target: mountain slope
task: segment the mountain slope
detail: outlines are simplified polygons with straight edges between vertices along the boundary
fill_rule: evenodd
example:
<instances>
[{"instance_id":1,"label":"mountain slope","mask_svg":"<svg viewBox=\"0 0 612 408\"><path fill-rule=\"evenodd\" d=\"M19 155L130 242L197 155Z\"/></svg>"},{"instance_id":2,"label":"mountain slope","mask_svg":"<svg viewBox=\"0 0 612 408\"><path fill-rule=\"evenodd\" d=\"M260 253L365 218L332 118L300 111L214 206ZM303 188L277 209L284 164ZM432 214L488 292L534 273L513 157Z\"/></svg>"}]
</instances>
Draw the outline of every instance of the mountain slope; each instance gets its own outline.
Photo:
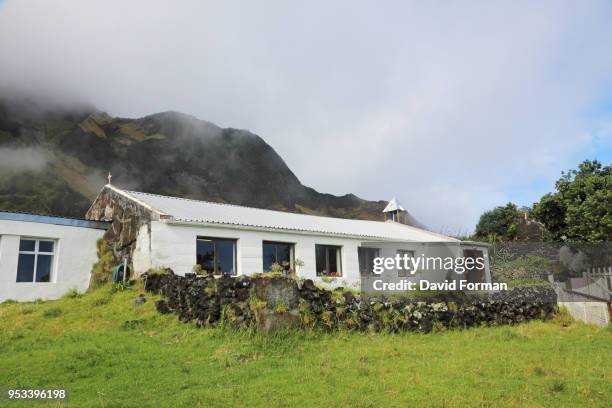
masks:
<instances>
[{"instance_id":1,"label":"mountain slope","mask_svg":"<svg viewBox=\"0 0 612 408\"><path fill-rule=\"evenodd\" d=\"M383 201L365 201L351 194L340 196L320 193L302 184L278 154L260 137L244 130L220 128L211 123L178 112L164 112L137 119L115 118L91 108L45 109L23 100L0 101L0 209L82 217L106 179L109 170L113 175L113 183L120 187L153 193L296 212L349 218L382 219Z\"/></svg>"}]
</instances>

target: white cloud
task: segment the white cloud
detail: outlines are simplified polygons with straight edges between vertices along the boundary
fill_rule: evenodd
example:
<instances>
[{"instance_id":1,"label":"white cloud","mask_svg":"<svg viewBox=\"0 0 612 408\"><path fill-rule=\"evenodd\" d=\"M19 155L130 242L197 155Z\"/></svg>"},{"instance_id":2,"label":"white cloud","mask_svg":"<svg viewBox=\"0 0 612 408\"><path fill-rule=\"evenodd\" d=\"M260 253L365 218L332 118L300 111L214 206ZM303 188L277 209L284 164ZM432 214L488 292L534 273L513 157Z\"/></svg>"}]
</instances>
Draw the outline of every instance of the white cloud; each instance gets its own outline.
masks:
<instances>
[{"instance_id":1,"label":"white cloud","mask_svg":"<svg viewBox=\"0 0 612 408\"><path fill-rule=\"evenodd\" d=\"M26 171L37 172L44 170L51 158L49 154L42 149L38 148L0 148L0 173L4 173L5 176L8 173L17 173Z\"/></svg>"},{"instance_id":2,"label":"white cloud","mask_svg":"<svg viewBox=\"0 0 612 408\"><path fill-rule=\"evenodd\" d=\"M570 168L594 152L594 142L608 137L609 117L588 114L608 94L612 79L612 5L605 1L579 2L404 2L377 4L370 2L247 2L75 1L33 2L12 0L0 5L0 61L3 81L57 95L87 99L109 113L122 116L143 115L167 109L179 110L222 125L254 130L275 147L302 181L322 191L342 194L350 191L371 199L384 199L396 195L418 218L437 229L458 230L472 227L482 210L507 202L509 193L540 180L554 181L561 170ZM530 201L539 193L531 190L517 196Z\"/></svg>"}]
</instances>

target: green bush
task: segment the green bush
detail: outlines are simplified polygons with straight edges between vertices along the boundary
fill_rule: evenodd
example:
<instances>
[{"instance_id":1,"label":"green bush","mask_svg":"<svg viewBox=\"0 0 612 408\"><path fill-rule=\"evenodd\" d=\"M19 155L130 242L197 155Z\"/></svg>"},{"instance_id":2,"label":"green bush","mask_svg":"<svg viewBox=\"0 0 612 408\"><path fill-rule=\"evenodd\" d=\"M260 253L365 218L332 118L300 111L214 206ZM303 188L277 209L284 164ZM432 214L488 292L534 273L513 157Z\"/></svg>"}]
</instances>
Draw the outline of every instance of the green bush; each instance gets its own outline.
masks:
<instances>
[{"instance_id":1,"label":"green bush","mask_svg":"<svg viewBox=\"0 0 612 408\"><path fill-rule=\"evenodd\" d=\"M572 325L575 321L575 320L571 315L569 311L566 307L560 307L555 314L552 320L554 323L558 324L562 327L568 327Z\"/></svg>"},{"instance_id":2,"label":"green bush","mask_svg":"<svg viewBox=\"0 0 612 408\"><path fill-rule=\"evenodd\" d=\"M123 281L119 281L117 282L113 282L111 288L112 293L121 292L131 289L129 283Z\"/></svg>"},{"instance_id":3,"label":"green bush","mask_svg":"<svg viewBox=\"0 0 612 408\"><path fill-rule=\"evenodd\" d=\"M476 227L475 235L478 239L493 242L500 240L511 240L516 235L517 221L520 217L520 213L516 205L512 203L508 203L505 207L499 206L482 214Z\"/></svg>"},{"instance_id":4,"label":"green bush","mask_svg":"<svg viewBox=\"0 0 612 408\"><path fill-rule=\"evenodd\" d=\"M111 282L115 264L115 259L112 251L107 241L103 239L99 239L96 244L98 261L93 266L91 275L90 288L93 289L97 288L107 283Z\"/></svg>"},{"instance_id":5,"label":"green bush","mask_svg":"<svg viewBox=\"0 0 612 408\"><path fill-rule=\"evenodd\" d=\"M82 294L78 292L79 291L75 288L71 289L63 296L66 298L78 298L82 296Z\"/></svg>"},{"instance_id":6,"label":"green bush","mask_svg":"<svg viewBox=\"0 0 612 408\"><path fill-rule=\"evenodd\" d=\"M149 276L162 275L168 274L165 268L161 267L159 268L151 268L146 271L145 274ZM198 269L197 271L195 266L193 270L193 271L198 274Z\"/></svg>"}]
</instances>

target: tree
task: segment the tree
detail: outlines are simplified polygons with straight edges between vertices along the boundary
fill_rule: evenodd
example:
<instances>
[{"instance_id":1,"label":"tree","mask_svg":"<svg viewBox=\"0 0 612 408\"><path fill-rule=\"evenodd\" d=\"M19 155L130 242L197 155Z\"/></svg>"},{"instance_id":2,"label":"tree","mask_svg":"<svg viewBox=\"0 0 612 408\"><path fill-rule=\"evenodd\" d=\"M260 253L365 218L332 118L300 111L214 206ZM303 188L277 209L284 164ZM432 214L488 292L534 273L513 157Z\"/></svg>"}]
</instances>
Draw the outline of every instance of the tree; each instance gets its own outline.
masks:
<instances>
[{"instance_id":1,"label":"tree","mask_svg":"<svg viewBox=\"0 0 612 408\"><path fill-rule=\"evenodd\" d=\"M482 214L476 227L475 234L477 238L493 241L498 239L507 240L511 240L514 236L516 232L517 224L520 214L516 205L512 203L509 203L505 206L499 206Z\"/></svg>"},{"instance_id":2,"label":"tree","mask_svg":"<svg viewBox=\"0 0 612 408\"><path fill-rule=\"evenodd\" d=\"M578 242L597 242L612 241L612 171L610 165L603 167L601 163L596 160L591 161L587 160L578 166L577 170L562 172L562 176L555 184L556 192L547 194L534 204L532 214L535 218L544 224L549 233L549 238L555 240L564 240Z\"/></svg>"}]
</instances>

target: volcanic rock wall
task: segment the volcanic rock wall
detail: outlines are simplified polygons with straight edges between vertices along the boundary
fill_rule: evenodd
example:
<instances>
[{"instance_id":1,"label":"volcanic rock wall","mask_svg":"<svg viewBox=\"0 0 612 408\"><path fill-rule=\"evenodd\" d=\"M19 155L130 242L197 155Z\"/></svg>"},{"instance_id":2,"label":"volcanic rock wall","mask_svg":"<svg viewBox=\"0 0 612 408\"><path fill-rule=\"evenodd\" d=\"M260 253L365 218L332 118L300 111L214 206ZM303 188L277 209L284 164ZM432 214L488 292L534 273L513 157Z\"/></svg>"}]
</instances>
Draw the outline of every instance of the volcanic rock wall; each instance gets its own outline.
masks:
<instances>
[{"instance_id":1,"label":"volcanic rock wall","mask_svg":"<svg viewBox=\"0 0 612 408\"><path fill-rule=\"evenodd\" d=\"M176 313L182 321L195 323L202 326L214 325L222 322L238 326L255 324L267 330L289 325L298 325L321 328L330 330L345 329L360 331L404 331L425 332L445 328L464 328L485 325L515 324L531 320L551 318L556 308L556 292L550 287L528 287L481 295L449 294L438 294L427 301L406 297L394 299L376 298L363 298L358 294L339 288L332 291L317 287L311 280L296 281L281 276L235 277L188 274L184 277L175 275L168 269L164 274L144 274L145 289L150 292L164 295L165 299L155 303L159 313Z\"/></svg>"},{"instance_id":2,"label":"volcanic rock wall","mask_svg":"<svg viewBox=\"0 0 612 408\"><path fill-rule=\"evenodd\" d=\"M123 196L105 187L96 199L86 214L86 219L90 220L107 221L111 221L111 225L106 232L104 237L111 245L115 259L120 264L126 257L128 262L132 262L136 242L141 229L145 226L149 243L148 244L150 248L150 223L153 217L152 212Z\"/></svg>"}]
</instances>

